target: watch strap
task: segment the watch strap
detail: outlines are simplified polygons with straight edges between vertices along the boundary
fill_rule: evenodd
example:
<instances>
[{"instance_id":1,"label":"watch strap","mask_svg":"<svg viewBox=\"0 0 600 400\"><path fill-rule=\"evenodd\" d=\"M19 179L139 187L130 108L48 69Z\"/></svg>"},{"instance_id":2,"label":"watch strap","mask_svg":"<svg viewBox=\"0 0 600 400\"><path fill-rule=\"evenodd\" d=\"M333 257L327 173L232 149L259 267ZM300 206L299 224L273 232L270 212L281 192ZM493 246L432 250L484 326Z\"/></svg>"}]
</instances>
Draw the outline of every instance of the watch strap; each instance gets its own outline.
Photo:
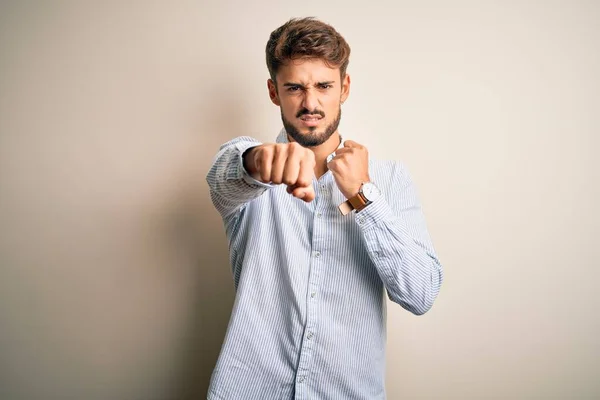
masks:
<instances>
[{"instance_id":1,"label":"watch strap","mask_svg":"<svg viewBox=\"0 0 600 400\"><path fill-rule=\"evenodd\" d=\"M353 210L359 211L366 207L369 202L360 191L357 195L349 199L338 206L342 215L346 215Z\"/></svg>"},{"instance_id":2,"label":"watch strap","mask_svg":"<svg viewBox=\"0 0 600 400\"><path fill-rule=\"evenodd\" d=\"M365 207L368 203L368 201L360 191L357 195L349 199L348 200L354 209L358 211Z\"/></svg>"}]
</instances>

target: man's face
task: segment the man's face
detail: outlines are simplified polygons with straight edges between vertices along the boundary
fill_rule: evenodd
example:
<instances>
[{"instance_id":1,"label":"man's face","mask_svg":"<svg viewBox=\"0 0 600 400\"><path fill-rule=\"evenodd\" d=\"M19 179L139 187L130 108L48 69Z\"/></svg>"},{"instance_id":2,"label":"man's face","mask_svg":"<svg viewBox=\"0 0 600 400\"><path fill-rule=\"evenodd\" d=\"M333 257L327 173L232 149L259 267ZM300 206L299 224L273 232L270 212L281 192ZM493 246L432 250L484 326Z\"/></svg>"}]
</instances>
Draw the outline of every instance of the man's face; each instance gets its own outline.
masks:
<instances>
[{"instance_id":1,"label":"man's face","mask_svg":"<svg viewBox=\"0 0 600 400\"><path fill-rule=\"evenodd\" d=\"M280 107L284 127L293 140L305 147L314 147L326 142L337 130L341 116L341 102L345 101L349 93L350 79L348 75L341 79L339 68L330 68L320 59L301 59L291 61L279 68L276 79L276 86L272 79L268 81L269 94L273 103Z\"/></svg>"}]
</instances>

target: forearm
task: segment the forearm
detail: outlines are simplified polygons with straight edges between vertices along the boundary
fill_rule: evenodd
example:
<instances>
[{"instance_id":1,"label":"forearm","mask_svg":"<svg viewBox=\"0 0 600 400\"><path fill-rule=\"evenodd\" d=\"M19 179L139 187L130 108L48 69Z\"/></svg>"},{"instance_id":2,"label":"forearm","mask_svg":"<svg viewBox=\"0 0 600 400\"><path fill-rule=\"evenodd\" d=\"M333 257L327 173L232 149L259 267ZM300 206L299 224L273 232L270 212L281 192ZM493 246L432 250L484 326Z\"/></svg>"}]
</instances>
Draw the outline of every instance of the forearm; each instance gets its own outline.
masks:
<instances>
[{"instance_id":1,"label":"forearm","mask_svg":"<svg viewBox=\"0 0 600 400\"><path fill-rule=\"evenodd\" d=\"M389 298L414 314L421 315L430 309L439 292L443 277L443 270L431 243L420 208L417 204L398 213L393 211L385 198L381 197L363 210L355 215L356 221L361 228L365 245L369 254L388 293Z\"/></svg>"},{"instance_id":2,"label":"forearm","mask_svg":"<svg viewBox=\"0 0 600 400\"><path fill-rule=\"evenodd\" d=\"M272 186L258 181L249 175L244 166L243 157L244 152L253 147L261 145L261 143L249 137L239 137L228 142L221 146L219 152L215 157L212 165L206 177L210 190L211 198L215 207L225 220L241 208L245 204L261 195Z\"/></svg>"}]
</instances>

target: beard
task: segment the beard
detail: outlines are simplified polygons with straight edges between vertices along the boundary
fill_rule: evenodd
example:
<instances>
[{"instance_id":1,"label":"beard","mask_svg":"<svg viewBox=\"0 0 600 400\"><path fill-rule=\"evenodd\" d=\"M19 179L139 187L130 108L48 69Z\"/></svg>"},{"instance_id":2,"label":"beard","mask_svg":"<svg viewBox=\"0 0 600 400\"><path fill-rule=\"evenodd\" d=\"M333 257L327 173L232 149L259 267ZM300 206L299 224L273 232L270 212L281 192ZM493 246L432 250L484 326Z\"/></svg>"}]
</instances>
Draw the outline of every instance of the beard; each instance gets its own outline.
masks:
<instances>
[{"instance_id":1,"label":"beard","mask_svg":"<svg viewBox=\"0 0 600 400\"><path fill-rule=\"evenodd\" d=\"M293 125L291 121L287 120L281 110L282 121L287 134L303 147L315 147L324 143L337 131L341 118L341 106L336 117L324 130L325 131L317 132L317 127L308 127L309 133L302 133ZM310 111L304 107L296 116L297 119L304 115L319 115L324 118L325 116L324 112L318 110Z\"/></svg>"}]
</instances>

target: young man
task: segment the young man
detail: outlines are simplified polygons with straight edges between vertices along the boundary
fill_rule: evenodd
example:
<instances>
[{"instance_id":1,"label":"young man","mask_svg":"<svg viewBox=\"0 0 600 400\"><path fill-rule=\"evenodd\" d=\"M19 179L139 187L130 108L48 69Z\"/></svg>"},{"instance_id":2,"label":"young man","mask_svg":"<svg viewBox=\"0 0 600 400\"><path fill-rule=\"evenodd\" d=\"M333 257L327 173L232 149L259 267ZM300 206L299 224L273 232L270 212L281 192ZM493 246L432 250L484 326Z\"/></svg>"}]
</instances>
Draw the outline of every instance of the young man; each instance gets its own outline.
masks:
<instances>
[{"instance_id":1,"label":"young man","mask_svg":"<svg viewBox=\"0 0 600 400\"><path fill-rule=\"evenodd\" d=\"M240 137L222 145L207 176L213 203L224 219L237 297L218 362L212 376L208 399L278 399L385 399L384 383L386 320L384 287L390 299L416 315L430 310L442 283L442 269L431 243L413 183L401 163L370 160L366 147L350 140L343 141L338 131L342 105L349 95L350 78L346 71L351 50L343 37L330 26L313 18L290 20L272 33L266 47L267 64L270 74L268 89L272 102L280 108L284 128L274 144L262 144L250 137Z\"/></svg>"}]
</instances>

